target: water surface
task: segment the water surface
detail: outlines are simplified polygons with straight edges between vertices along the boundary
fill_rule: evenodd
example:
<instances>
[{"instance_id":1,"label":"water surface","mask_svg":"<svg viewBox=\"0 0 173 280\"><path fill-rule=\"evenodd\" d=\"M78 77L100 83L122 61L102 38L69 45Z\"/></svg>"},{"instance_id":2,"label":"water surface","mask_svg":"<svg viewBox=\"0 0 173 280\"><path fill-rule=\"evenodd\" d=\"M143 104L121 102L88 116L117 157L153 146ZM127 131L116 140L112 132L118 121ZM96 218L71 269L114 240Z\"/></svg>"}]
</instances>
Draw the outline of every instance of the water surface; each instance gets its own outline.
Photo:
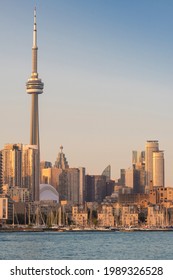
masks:
<instances>
[{"instance_id":1,"label":"water surface","mask_svg":"<svg viewBox=\"0 0 173 280\"><path fill-rule=\"evenodd\" d=\"M45 260L57 260L55 259L64 260L77 260L75 259L84 260L101 260L103 259L107 260L140 259L138 260L147 259L158 259L173 260L173 232L12 232L10 233L0 232L0 260L11 260L38 260L36 259Z\"/></svg>"}]
</instances>

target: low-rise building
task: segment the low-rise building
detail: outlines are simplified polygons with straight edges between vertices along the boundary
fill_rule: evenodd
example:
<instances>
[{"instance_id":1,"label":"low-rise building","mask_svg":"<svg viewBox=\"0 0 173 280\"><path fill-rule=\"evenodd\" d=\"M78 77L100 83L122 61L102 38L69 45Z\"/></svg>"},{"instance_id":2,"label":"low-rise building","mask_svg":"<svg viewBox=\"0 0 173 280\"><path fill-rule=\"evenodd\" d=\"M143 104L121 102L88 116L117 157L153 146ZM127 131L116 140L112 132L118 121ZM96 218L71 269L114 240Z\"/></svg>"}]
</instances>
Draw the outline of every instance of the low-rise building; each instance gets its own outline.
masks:
<instances>
[{"instance_id":1,"label":"low-rise building","mask_svg":"<svg viewBox=\"0 0 173 280\"><path fill-rule=\"evenodd\" d=\"M2 194L0 196L0 223L5 223L8 221L6 220L11 221L12 221L13 215L13 204L12 200L6 195Z\"/></svg>"},{"instance_id":2,"label":"low-rise building","mask_svg":"<svg viewBox=\"0 0 173 280\"><path fill-rule=\"evenodd\" d=\"M123 206L121 210L121 224L123 227L138 226L138 214L135 209L134 207L124 206Z\"/></svg>"},{"instance_id":3,"label":"low-rise building","mask_svg":"<svg viewBox=\"0 0 173 280\"><path fill-rule=\"evenodd\" d=\"M165 213L164 209L160 209L159 206L149 206L148 209L147 221L147 225L150 227L160 227L165 226Z\"/></svg>"},{"instance_id":4,"label":"low-rise building","mask_svg":"<svg viewBox=\"0 0 173 280\"><path fill-rule=\"evenodd\" d=\"M113 227L115 223L114 221L113 208L111 205L102 205L101 213L100 211L98 214L98 226L109 227Z\"/></svg>"},{"instance_id":5,"label":"low-rise building","mask_svg":"<svg viewBox=\"0 0 173 280\"><path fill-rule=\"evenodd\" d=\"M86 227L88 224L88 215L87 211L82 209L81 211L78 206L73 206L72 209L72 220L75 225L78 226Z\"/></svg>"}]
</instances>

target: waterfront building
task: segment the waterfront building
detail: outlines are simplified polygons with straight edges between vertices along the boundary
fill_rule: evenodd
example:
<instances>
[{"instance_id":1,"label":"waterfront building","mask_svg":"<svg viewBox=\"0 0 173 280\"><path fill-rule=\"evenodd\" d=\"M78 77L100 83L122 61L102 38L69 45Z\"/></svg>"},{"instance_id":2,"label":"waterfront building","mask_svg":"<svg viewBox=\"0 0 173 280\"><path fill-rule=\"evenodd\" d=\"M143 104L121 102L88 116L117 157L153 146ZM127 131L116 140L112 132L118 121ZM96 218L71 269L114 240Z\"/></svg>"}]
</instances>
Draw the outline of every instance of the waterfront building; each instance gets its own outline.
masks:
<instances>
[{"instance_id":1,"label":"waterfront building","mask_svg":"<svg viewBox=\"0 0 173 280\"><path fill-rule=\"evenodd\" d=\"M77 226L86 227L88 224L88 214L86 210L84 209L79 209L79 207L77 206L72 206L72 219L73 223Z\"/></svg>"},{"instance_id":2,"label":"waterfront building","mask_svg":"<svg viewBox=\"0 0 173 280\"><path fill-rule=\"evenodd\" d=\"M147 223L148 226L151 227L160 227L165 226L165 212L163 208L159 208L158 206L148 206Z\"/></svg>"},{"instance_id":3,"label":"waterfront building","mask_svg":"<svg viewBox=\"0 0 173 280\"><path fill-rule=\"evenodd\" d=\"M36 13L36 9L34 9L34 21L33 36L32 57L32 71L31 76L28 80L26 84L26 89L27 93L31 95L32 99L31 106L31 112L30 141L30 145L36 145L38 150L37 169L39 172L40 168L40 153L39 132L39 119L38 100L38 96L43 93L43 89L44 85L41 80L38 76L37 67L37 54L38 50L37 41L37 34ZM38 171L37 173L37 177L33 192L33 200L38 202L39 198L39 193L40 175Z\"/></svg>"},{"instance_id":4,"label":"waterfront building","mask_svg":"<svg viewBox=\"0 0 173 280\"><path fill-rule=\"evenodd\" d=\"M103 227L113 227L115 224L113 212L113 208L112 206L108 204L109 205L104 204L106 205L102 205L101 211L98 212L98 226Z\"/></svg>"},{"instance_id":5,"label":"waterfront building","mask_svg":"<svg viewBox=\"0 0 173 280\"><path fill-rule=\"evenodd\" d=\"M123 206L121 209L121 216L120 221L121 219L121 224L123 227L138 226L138 213L137 213L135 208L133 206L131 207L127 206Z\"/></svg>"},{"instance_id":6,"label":"waterfront building","mask_svg":"<svg viewBox=\"0 0 173 280\"><path fill-rule=\"evenodd\" d=\"M153 152L153 187L164 187L164 152L162 151L155 151L157 152Z\"/></svg>"},{"instance_id":7,"label":"waterfront building","mask_svg":"<svg viewBox=\"0 0 173 280\"><path fill-rule=\"evenodd\" d=\"M13 203L11 199L7 195L1 194L0 197L0 224L6 223L8 221L6 220L11 221L12 221L13 215Z\"/></svg>"},{"instance_id":8,"label":"waterfront building","mask_svg":"<svg viewBox=\"0 0 173 280\"><path fill-rule=\"evenodd\" d=\"M147 141L145 147L145 165L146 177L146 181L145 192L149 192L151 184L150 184L153 179L153 152L155 152L159 151L159 144L157 140L153 140L151 141Z\"/></svg>"}]
</instances>

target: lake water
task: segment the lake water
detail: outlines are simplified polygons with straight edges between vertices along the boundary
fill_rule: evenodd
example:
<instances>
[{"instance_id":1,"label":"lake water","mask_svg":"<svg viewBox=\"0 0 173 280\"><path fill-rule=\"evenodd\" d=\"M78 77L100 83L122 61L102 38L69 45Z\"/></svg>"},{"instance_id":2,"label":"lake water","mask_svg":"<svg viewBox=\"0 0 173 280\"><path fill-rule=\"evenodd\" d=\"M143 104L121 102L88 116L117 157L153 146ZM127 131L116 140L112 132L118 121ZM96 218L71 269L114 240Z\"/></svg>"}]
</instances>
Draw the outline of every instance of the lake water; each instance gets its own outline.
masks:
<instances>
[{"instance_id":1,"label":"lake water","mask_svg":"<svg viewBox=\"0 0 173 280\"><path fill-rule=\"evenodd\" d=\"M147 259L158 259L173 260L173 232L149 232L144 232L33 232L12 232L10 233L0 232L0 259L4 260L78 260L121 260L125 259L129 260L140 259L138 260Z\"/></svg>"}]
</instances>

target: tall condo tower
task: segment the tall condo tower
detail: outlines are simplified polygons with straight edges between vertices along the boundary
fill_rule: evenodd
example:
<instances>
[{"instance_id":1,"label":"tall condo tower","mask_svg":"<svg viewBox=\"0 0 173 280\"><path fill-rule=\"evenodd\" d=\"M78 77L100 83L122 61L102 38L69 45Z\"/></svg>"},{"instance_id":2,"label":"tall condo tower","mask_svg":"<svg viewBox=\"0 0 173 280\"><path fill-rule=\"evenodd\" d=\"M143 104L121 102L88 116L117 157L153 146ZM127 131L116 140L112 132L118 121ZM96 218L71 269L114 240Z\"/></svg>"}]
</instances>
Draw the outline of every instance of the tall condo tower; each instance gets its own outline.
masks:
<instances>
[{"instance_id":1,"label":"tall condo tower","mask_svg":"<svg viewBox=\"0 0 173 280\"><path fill-rule=\"evenodd\" d=\"M38 95L43 93L43 89L44 85L42 81L38 78L37 65L37 53L38 49L37 44L37 35L36 14L36 7L34 10L34 21L33 36L32 57L32 71L31 76L28 80L26 84L26 89L28 94L31 94L32 98L31 109L31 116L30 137L30 145L37 145L38 149L38 169L39 167L40 155L39 134L39 122L38 101ZM35 191L34 198L35 202L39 200L39 177L37 187Z\"/></svg>"},{"instance_id":2,"label":"tall condo tower","mask_svg":"<svg viewBox=\"0 0 173 280\"><path fill-rule=\"evenodd\" d=\"M155 152L159 151L159 144L157 140L150 140L152 141L147 141L145 147L145 163L146 179L146 184L145 191L148 192L150 188L150 186L153 181L153 152Z\"/></svg>"},{"instance_id":3,"label":"tall condo tower","mask_svg":"<svg viewBox=\"0 0 173 280\"><path fill-rule=\"evenodd\" d=\"M156 151L158 152L153 152L153 186L156 187L164 187L164 152L162 151Z\"/></svg>"}]
</instances>

